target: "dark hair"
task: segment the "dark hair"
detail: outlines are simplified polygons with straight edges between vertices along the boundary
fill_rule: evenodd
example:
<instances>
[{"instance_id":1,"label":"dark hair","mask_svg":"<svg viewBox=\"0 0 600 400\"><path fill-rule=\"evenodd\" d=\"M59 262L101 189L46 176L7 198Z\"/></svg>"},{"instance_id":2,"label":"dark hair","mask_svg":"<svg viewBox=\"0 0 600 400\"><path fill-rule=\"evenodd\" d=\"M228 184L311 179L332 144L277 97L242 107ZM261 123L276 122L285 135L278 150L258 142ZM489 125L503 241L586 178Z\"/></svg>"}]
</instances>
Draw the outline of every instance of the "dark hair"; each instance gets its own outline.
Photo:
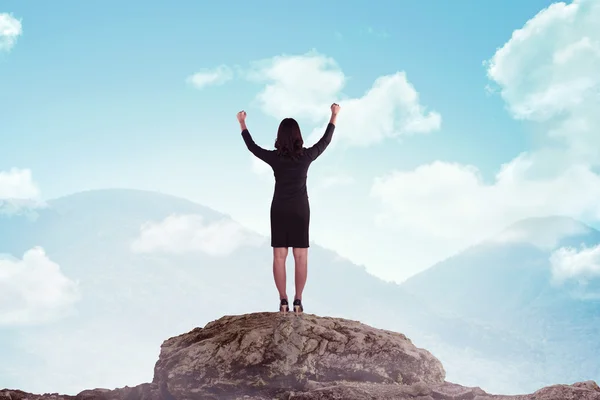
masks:
<instances>
[{"instance_id":1,"label":"dark hair","mask_svg":"<svg viewBox=\"0 0 600 400\"><path fill-rule=\"evenodd\" d=\"M289 157L293 159L299 158L303 153L303 140L299 126L296 120L292 118L286 118L281 121L278 130L277 137L275 143L275 148L278 155Z\"/></svg>"}]
</instances>

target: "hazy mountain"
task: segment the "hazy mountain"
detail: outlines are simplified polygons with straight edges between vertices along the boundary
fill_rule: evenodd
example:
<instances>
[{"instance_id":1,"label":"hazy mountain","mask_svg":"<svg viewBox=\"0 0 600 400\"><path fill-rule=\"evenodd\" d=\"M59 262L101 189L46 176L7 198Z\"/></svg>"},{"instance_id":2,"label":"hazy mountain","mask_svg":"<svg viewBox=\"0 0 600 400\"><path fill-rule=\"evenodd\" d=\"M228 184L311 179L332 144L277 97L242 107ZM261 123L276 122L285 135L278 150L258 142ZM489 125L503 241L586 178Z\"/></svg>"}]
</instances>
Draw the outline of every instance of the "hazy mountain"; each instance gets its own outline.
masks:
<instances>
[{"instance_id":1,"label":"hazy mountain","mask_svg":"<svg viewBox=\"0 0 600 400\"><path fill-rule=\"evenodd\" d=\"M278 296L272 279L271 250L267 239L239 226L226 215L186 200L158 193L133 190L100 190L80 193L50 201L46 205L6 202L0 217L0 253L7 255L0 262L0 387L18 388L32 392L76 393L85 388L130 386L151 380L158 349L163 340L229 314L277 310ZM491 392L529 392L545 385L569 380L570 374L588 380L591 367L572 368L572 363L595 359L567 351L566 363L556 363L556 371L543 371L548 365L547 348L541 347L537 338L486 316L485 302L489 302L493 313L512 316L508 312L534 296L533 281L542 289L547 265L540 261L548 251L534 246L504 242L483 244L439 265L401 286L380 280L335 253L312 243L309 255L309 278L303 299L309 313L354 319L382 329L404 332L417 346L427 348L444 363L449 381L477 385ZM532 265L533 272L514 275L525 282L506 277L503 287L501 277L515 265ZM293 296L293 257L288 258L288 296ZM491 264L504 269L498 273L497 268L475 274L475 266ZM536 377L527 376L534 366L538 369ZM581 321L565 330L581 327ZM575 322L558 318L560 324Z\"/></svg>"},{"instance_id":2,"label":"hazy mountain","mask_svg":"<svg viewBox=\"0 0 600 400\"><path fill-rule=\"evenodd\" d=\"M470 353L490 361L509 362L518 357L528 360L522 367L524 378L540 384L554 380L571 381L581 378L597 380L600 376L600 367L596 357L600 350L600 285L597 279L576 277L558 282L553 275L551 256L557 249L591 247L600 244L600 232L570 218L551 217L522 220L499 234L406 280L401 286L438 313L469 322L486 330L511 338L517 337L528 346L515 347L512 340L495 342L473 341L450 335L443 335L443 339L451 346L468 345ZM469 384L478 379L472 376L461 376Z\"/></svg>"}]
</instances>

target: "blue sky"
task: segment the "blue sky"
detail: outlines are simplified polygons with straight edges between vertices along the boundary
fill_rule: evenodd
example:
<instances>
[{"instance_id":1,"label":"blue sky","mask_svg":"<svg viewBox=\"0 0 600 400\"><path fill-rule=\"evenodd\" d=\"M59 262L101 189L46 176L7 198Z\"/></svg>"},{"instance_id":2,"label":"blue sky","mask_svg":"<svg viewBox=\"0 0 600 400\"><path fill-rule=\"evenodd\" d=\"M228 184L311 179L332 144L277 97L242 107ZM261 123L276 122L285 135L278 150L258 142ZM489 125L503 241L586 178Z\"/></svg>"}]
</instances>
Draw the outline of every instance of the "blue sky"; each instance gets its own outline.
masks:
<instances>
[{"instance_id":1,"label":"blue sky","mask_svg":"<svg viewBox=\"0 0 600 400\"><path fill-rule=\"evenodd\" d=\"M340 102L342 109L332 148L310 169L309 186L313 212L311 238L387 279L403 279L521 218L550 214L567 214L594 225L600 217L597 204L598 182L592 136L583 131L561 136L560 131L576 119L594 127L598 118L575 107L598 88L596 52L582 52L578 60L552 64L549 57L588 37L592 50L600 37L596 22L598 11L589 0L573 6L555 5L540 18L535 16L553 3L546 1L387 1L349 5L330 2L275 3L247 6L232 2L116 2L27 2L3 1L0 11L22 22L22 32L11 47L0 52L0 171L29 168L37 197L48 199L88 189L122 187L156 190L188 198L228 214L250 228L268 235L268 210L273 178L257 170L240 137L234 114L245 108L250 130L258 144L270 147L281 115L276 103L299 104L298 115L305 137L325 123L321 114L301 108ZM368 121L397 126L433 112L440 117L439 125L421 133L401 132L394 128L378 139ZM315 88L300 94L285 82L307 87L324 69L309 60L334 61L330 69L345 82L338 88ZM221 84L196 87L188 81L189 76L225 65L233 78ZM399 73L406 73L374 100L347 105L362 98L378 78ZM511 43L511 35L530 21L541 29ZM286 77L271 75L281 60L291 60L298 68L285 69ZM278 99L260 100L267 84L280 89ZM406 100L405 81L419 94L414 103ZM503 164L513 162L501 182L495 177ZM366 145L356 145L351 138L372 138ZM580 87L548 99L564 87ZM359 117L362 131L349 133ZM496 55L496 68L490 78L490 61ZM591 77L579 86L578 76Z\"/></svg>"},{"instance_id":2,"label":"blue sky","mask_svg":"<svg viewBox=\"0 0 600 400\"><path fill-rule=\"evenodd\" d=\"M69 161L59 172L70 175L69 170L89 169L94 164L104 171L107 163L125 168L156 161L156 155L170 151L181 156L184 147L190 151L184 158L194 164L193 154L210 145L220 149L225 138L237 140L235 120L230 117L239 108L249 108L249 102L260 87L243 83L196 92L183 79L198 69L224 64L247 66L252 61L283 54L303 54L312 49L335 59L350 78L345 93L360 96L378 76L404 69L425 103L444 115L444 133L395 146L387 164L413 166L432 159L445 158L476 164L487 172L523 149L527 142L516 130L521 129L504 111L501 99L485 96L486 75L481 63L519 26L549 2L533 1L521 4L463 2L459 4L436 2L381 2L379 7L359 6L344 9L333 4L305 3L301 6L266 6L237 9L235 3L177 2L177 7L166 3L106 2L96 5L71 2L67 13L50 3L44 5L9 1L3 8L23 21L23 35L10 54L2 56L2 110L10 110L4 131L12 140L2 153L2 167L25 166L32 168L61 160ZM52 197L82 189L92 177L71 180L71 184L45 180L41 170L35 174L45 194ZM43 144L44 154L24 154L24 143L14 137ZM113 184L115 178L109 174L96 177L101 183ZM140 184L135 179L122 182L128 185ZM268 120L267 130L278 121ZM56 158L48 158L51 150Z\"/></svg>"}]
</instances>

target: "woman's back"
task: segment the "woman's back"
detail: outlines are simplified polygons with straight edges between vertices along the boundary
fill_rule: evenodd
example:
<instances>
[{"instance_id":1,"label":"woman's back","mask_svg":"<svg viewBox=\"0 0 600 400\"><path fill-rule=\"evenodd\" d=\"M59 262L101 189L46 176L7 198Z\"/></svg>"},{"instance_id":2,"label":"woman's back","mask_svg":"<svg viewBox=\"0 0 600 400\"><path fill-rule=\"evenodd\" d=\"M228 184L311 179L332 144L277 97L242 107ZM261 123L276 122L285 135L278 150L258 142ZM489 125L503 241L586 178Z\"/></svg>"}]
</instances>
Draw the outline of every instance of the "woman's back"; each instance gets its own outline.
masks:
<instances>
[{"instance_id":1,"label":"woman's back","mask_svg":"<svg viewBox=\"0 0 600 400\"><path fill-rule=\"evenodd\" d=\"M307 193L306 182L308 170L311 163L319 157L327 147L331 141L335 126L329 122L324 134L316 144L308 148L304 148L299 154L293 157L287 154L282 154L277 150L267 150L262 148L255 143L247 129L242 132L242 136L248 148L254 155L270 165L274 172L275 180L275 187L273 199L282 200L290 200L294 199L307 198Z\"/></svg>"},{"instance_id":2,"label":"woman's back","mask_svg":"<svg viewBox=\"0 0 600 400\"><path fill-rule=\"evenodd\" d=\"M271 166L274 172L275 182L274 199L282 200L286 200L298 198L307 197L307 188L306 184L308 172L311 161L305 153L296 159L285 156L278 156L276 153Z\"/></svg>"}]
</instances>

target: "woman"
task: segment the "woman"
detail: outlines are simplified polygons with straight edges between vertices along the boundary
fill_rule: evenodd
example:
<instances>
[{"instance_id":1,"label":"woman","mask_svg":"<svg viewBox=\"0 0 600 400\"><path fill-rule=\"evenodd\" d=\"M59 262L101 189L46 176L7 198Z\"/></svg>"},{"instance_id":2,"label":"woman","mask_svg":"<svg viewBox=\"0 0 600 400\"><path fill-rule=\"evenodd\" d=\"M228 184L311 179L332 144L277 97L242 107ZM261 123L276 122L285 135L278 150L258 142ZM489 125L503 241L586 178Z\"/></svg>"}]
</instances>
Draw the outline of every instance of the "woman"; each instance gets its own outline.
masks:
<instances>
[{"instance_id":1,"label":"woman","mask_svg":"<svg viewBox=\"0 0 600 400\"><path fill-rule=\"evenodd\" d=\"M334 103L331 107L331 118L323 136L316 144L308 148L303 148L303 140L298 123L293 118L285 118L280 123L275 144L275 150L265 150L254 142L245 124L246 115L245 111L238 112L237 116L247 148L257 157L271 166L275 177L275 187L270 211L271 233L271 245L273 249L273 273L280 300L280 312L290 311L286 290L286 273L285 264L289 247L293 247L293 254L295 262L295 294L293 304L295 313L303 313L302 296L307 276L307 256L309 244L309 230L310 210L306 185L307 172L311 163L322 154L331 141L340 106Z\"/></svg>"}]
</instances>

